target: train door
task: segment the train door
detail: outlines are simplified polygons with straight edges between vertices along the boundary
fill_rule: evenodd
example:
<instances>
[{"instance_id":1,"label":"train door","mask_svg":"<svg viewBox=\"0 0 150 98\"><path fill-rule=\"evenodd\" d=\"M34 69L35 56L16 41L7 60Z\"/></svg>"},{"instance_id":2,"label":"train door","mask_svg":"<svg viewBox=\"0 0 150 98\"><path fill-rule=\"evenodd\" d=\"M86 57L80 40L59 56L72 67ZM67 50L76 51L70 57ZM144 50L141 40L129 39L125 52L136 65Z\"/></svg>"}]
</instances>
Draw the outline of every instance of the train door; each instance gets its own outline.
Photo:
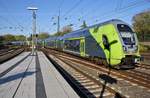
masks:
<instances>
[{"instance_id":1,"label":"train door","mask_svg":"<svg viewBox=\"0 0 150 98\"><path fill-rule=\"evenodd\" d=\"M84 58L85 54L85 39L83 38L81 39L80 40L80 56L83 56Z\"/></svg>"}]
</instances>

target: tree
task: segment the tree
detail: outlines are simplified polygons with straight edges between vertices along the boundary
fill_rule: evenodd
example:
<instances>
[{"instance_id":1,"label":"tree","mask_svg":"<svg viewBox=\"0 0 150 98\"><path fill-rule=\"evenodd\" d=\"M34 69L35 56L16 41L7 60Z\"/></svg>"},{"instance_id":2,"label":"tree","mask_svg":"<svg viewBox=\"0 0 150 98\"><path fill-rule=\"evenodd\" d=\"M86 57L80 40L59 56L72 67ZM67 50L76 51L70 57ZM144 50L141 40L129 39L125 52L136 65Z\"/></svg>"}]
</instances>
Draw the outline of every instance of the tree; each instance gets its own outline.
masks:
<instances>
[{"instance_id":1,"label":"tree","mask_svg":"<svg viewBox=\"0 0 150 98\"><path fill-rule=\"evenodd\" d=\"M4 34L4 41L8 42L15 41L15 36L10 34L6 34L5 36Z\"/></svg>"},{"instance_id":2,"label":"tree","mask_svg":"<svg viewBox=\"0 0 150 98\"><path fill-rule=\"evenodd\" d=\"M86 28L87 26L86 21L84 20L82 25L79 27L83 28Z\"/></svg>"},{"instance_id":3,"label":"tree","mask_svg":"<svg viewBox=\"0 0 150 98\"><path fill-rule=\"evenodd\" d=\"M16 35L15 38L16 41L25 41L26 39L27 38L23 35Z\"/></svg>"},{"instance_id":4,"label":"tree","mask_svg":"<svg viewBox=\"0 0 150 98\"><path fill-rule=\"evenodd\" d=\"M142 40L144 40L147 34L150 34L150 10L146 11L145 11L138 14L134 16L132 20L133 20L133 27L136 33L137 31L140 37L141 36L142 36Z\"/></svg>"},{"instance_id":5,"label":"tree","mask_svg":"<svg viewBox=\"0 0 150 98\"><path fill-rule=\"evenodd\" d=\"M65 34L72 32L72 28L71 25L66 25L68 26L64 26L61 31L54 34L54 36L63 36Z\"/></svg>"},{"instance_id":6,"label":"tree","mask_svg":"<svg viewBox=\"0 0 150 98\"><path fill-rule=\"evenodd\" d=\"M72 27L69 25L65 26L62 28L62 35L64 35L64 34L72 32Z\"/></svg>"},{"instance_id":7,"label":"tree","mask_svg":"<svg viewBox=\"0 0 150 98\"><path fill-rule=\"evenodd\" d=\"M3 42L4 41L4 37L2 36L0 36L0 42Z\"/></svg>"},{"instance_id":8,"label":"tree","mask_svg":"<svg viewBox=\"0 0 150 98\"><path fill-rule=\"evenodd\" d=\"M43 39L41 40L48 38L50 35L49 34L45 32L40 32L42 33L38 34L38 39Z\"/></svg>"},{"instance_id":9,"label":"tree","mask_svg":"<svg viewBox=\"0 0 150 98\"><path fill-rule=\"evenodd\" d=\"M55 34L51 36L62 36L63 34L63 32L59 31L61 32L53 33Z\"/></svg>"}]
</instances>

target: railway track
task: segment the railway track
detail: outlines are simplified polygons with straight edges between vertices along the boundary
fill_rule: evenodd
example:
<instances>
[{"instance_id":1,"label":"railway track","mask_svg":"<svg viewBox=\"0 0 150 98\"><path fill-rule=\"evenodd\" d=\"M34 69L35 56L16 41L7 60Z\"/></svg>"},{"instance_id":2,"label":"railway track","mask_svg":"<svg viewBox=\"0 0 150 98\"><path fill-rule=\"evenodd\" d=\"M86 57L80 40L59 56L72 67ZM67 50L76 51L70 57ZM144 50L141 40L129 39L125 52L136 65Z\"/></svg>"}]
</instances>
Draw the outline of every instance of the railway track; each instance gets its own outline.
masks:
<instances>
[{"instance_id":1,"label":"railway track","mask_svg":"<svg viewBox=\"0 0 150 98\"><path fill-rule=\"evenodd\" d=\"M20 48L15 50L10 50L6 52L0 54L0 64L10 59L23 52L24 50L24 48Z\"/></svg>"},{"instance_id":2,"label":"railway track","mask_svg":"<svg viewBox=\"0 0 150 98\"><path fill-rule=\"evenodd\" d=\"M26 48L24 47L6 47L8 48L0 49L0 56L6 53L6 54L10 52L21 48Z\"/></svg>"},{"instance_id":3,"label":"railway track","mask_svg":"<svg viewBox=\"0 0 150 98\"><path fill-rule=\"evenodd\" d=\"M122 70L120 71L112 69L112 74L120 78L122 78L131 82L136 83L140 85L145 87L150 88L150 84L148 83L150 83L150 79L146 77L150 77L148 76L150 75L143 72L141 72L134 70L129 70L125 71L127 70ZM86 66L90 66L92 68L97 69L104 72L108 73L110 71L103 66L101 66L94 64L86 63L82 61L82 62L79 60L72 59L68 57L62 56L63 57L66 59L68 59L74 61L78 63L80 63ZM59 56L61 56L60 54Z\"/></svg>"},{"instance_id":4,"label":"railway track","mask_svg":"<svg viewBox=\"0 0 150 98\"><path fill-rule=\"evenodd\" d=\"M11 52L15 50L16 49L5 49L0 51L0 56L2 56Z\"/></svg>"},{"instance_id":5,"label":"railway track","mask_svg":"<svg viewBox=\"0 0 150 98\"><path fill-rule=\"evenodd\" d=\"M111 74L109 75L115 79L116 78L118 80L124 80L128 83L125 84L128 84L129 83L131 87L138 87L136 88L140 87L148 91L149 93L148 89L150 88L149 82L150 84L150 82L149 78L145 78L148 77L149 74L145 75L147 74L141 75L143 74L141 71L141 73L137 71L134 70L133 72L133 70L129 71L118 71L113 69L112 68L110 73L110 70L105 68L106 67L101 66L97 66L97 65L92 63L85 60L80 59L80 60L75 57L73 58L74 57L67 54L63 55L61 54L63 53L59 53L56 51L51 51L51 55L52 54L56 56L65 62L68 61L66 62L70 62L70 64L79 65L77 66L81 69L86 69L87 66L89 71L90 70L92 71L90 72L93 76L94 73L96 77L98 76L97 73L100 73L106 75L109 73ZM127 94L127 96L129 95L130 97L130 94ZM83 66L82 67L82 68L79 67ZM119 89L119 87L116 88ZM124 88L122 87L121 87L122 89ZM118 90L117 90L118 92L120 91ZM98 77L97 79L99 79Z\"/></svg>"},{"instance_id":6,"label":"railway track","mask_svg":"<svg viewBox=\"0 0 150 98\"><path fill-rule=\"evenodd\" d=\"M146 52L141 53L142 56L148 58L146 57L150 58L150 52L149 54L150 51Z\"/></svg>"},{"instance_id":7,"label":"railway track","mask_svg":"<svg viewBox=\"0 0 150 98\"><path fill-rule=\"evenodd\" d=\"M142 53L141 54L141 55L143 59L142 64L141 63L140 67L147 69L150 69L149 65L150 67L150 60L149 62L150 58L150 52L149 54L150 51ZM141 66L141 65L142 65L143 66Z\"/></svg>"},{"instance_id":8,"label":"railway track","mask_svg":"<svg viewBox=\"0 0 150 98\"><path fill-rule=\"evenodd\" d=\"M150 88L150 85L147 83L150 83L150 79L146 77L149 77L149 74L144 73L134 70L132 70L124 71L125 70L121 71L123 70L120 71L112 69L112 73L111 74L116 76L120 78L122 78L131 82L136 83L140 85L145 87ZM72 59L68 57L66 57L59 55L60 56L66 58L64 59L68 59L84 65L86 66L90 66L91 68L98 69L100 71L102 71L108 73L109 71L109 70L102 66L96 66L98 65L88 63L82 62L78 60Z\"/></svg>"},{"instance_id":9,"label":"railway track","mask_svg":"<svg viewBox=\"0 0 150 98\"><path fill-rule=\"evenodd\" d=\"M138 65L137 66L144 69L148 69L149 71L150 67L150 64L142 63Z\"/></svg>"},{"instance_id":10,"label":"railway track","mask_svg":"<svg viewBox=\"0 0 150 98\"><path fill-rule=\"evenodd\" d=\"M106 84L102 84L102 83L98 81L100 80L95 78L97 77L92 77L92 75L91 74L86 72L87 71L81 70L81 69L74 66L73 67L73 63L68 61L69 60L66 60L55 55L57 58L56 58L52 56L51 58L55 58L55 60L60 62L63 63L63 66L59 66L59 68L64 74L65 72L65 76L68 76L70 80L77 88L81 93L82 91L82 96L88 98L115 98L115 97L118 98L125 98L125 96L119 94L119 93L112 89L106 86L107 85L107 81ZM62 69L67 69L66 71ZM57 59L58 57L60 59ZM55 62L54 59L53 62ZM67 70L67 74L66 72ZM68 74L69 72L69 76ZM63 68L60 68L61 67Z\"/></svg>"}]
</instances>

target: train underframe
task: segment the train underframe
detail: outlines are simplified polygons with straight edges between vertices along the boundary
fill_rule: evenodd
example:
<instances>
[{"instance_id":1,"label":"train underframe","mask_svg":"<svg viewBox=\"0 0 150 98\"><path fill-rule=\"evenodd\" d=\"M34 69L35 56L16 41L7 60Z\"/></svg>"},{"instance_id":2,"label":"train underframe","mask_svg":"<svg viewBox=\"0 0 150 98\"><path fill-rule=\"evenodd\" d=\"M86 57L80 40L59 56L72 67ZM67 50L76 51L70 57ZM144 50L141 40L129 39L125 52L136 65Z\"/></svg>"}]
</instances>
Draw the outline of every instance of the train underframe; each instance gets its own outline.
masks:
<instances>
[{"instance_id":1,"label":"train underframe","mask_svg":"<svg viewBox=\"0 0 150 98\"><path fill-rule=\"evenodd\" d=\"M117 69L126 69L135 68L135 65L139 63L140 63L141 60L140 57L133 55L126 55L126 57L124 58L122 58L121 63L117 65L115 65L113 66L108 63L106 59L98 57L94 57L90 56L83 57L79 55L70 53L70 52L63 51L62 49L54 48L53 49L55 50L67 53L73 55L80 57L84 59L89 60L99 65L103 64L104 65L107 67L109 67Z\"/></svg>"},{"instance_id":2,"label":"train underframe","mask_svg":"<svg viewBox=\"0 0 150 98\"><path fill-rule=\"evenodd\" d=\"M103 58L97 57L89 57L91 61L93 61L98 64L100 65L101 64L106 65L104 66L109 67L117 69L131 69L136 67L136 65L140 63L141 59L140 57L131 55L127 55L126 57L121 59L121 63L116 65L113 65L113 66L107 62L107 60Z\"/></svg>"},{"instance_id":3,"label":"train underframe","mask_svg":"<svg viewBox=\"0 0 150 98\"><path fill-rule=\"evenodd\" d=\"M135 68L137 64L139 64L141 60L140 57L132 55L126 55L126 57L124 58L122 58L121 63L115 66L115 68L120 69L126 69Z\"/></svg>"}]
</instances>

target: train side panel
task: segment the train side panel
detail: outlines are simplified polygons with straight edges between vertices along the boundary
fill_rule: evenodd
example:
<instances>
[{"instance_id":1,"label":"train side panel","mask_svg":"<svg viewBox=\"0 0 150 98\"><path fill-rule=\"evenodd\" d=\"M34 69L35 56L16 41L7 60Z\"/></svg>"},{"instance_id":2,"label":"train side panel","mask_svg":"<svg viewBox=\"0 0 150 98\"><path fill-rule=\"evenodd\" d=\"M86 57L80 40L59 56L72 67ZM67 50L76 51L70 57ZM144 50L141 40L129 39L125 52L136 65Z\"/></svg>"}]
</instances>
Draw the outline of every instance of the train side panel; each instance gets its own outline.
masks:
<instances>
[{"instance_id":1,"label":"train side panel","mask_svg":"<svg viewBox=\"0 0 150 98\"><path fill-rule=\"evenodd\" d=\"M103 58L101 59L106 58L105 55L104 51L103 51L102 47L100 47L98 42L95 40L93 36L90 35L86 37L85 40L85 52L86 56L93 58ZM88 32L86 33L91 33L89 32Z\"/></svg>"}]
</instances>

